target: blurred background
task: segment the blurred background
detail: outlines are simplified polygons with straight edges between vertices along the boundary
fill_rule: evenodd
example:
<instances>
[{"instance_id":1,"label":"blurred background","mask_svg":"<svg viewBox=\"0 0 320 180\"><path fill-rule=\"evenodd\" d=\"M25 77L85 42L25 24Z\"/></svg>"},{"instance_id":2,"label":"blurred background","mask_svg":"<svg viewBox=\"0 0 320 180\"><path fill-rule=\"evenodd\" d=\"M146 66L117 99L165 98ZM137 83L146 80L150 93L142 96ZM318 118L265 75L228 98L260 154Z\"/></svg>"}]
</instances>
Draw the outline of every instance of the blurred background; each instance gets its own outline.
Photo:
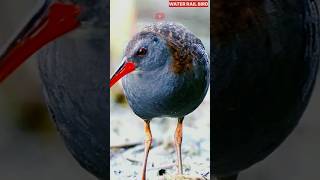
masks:
<instances>
[{"instance_id":1,"label":"blurred background","mask_svg":"<svg viewBox=\"0 0 320 180\"><path fill-rule=\"evenodd\" d=\"M38 70L37 60L35 55L6 80L5 82L0 85L0 179L3 180L65 180L94 180L95 178L80 167L67 150L57 132L47 110L44 100ZM0 0L0 49L26 21L30 16L33 9L36 8L40 0L29 0L25 1L15 0Z\"/></svg>"},{"instance_id":2,"label":"blurred background","mask_svg":"<svg viewBox=\"0 0 320 180\"><path fill-rule=\"evenodd\" d=\"M58 180L94 180L95 178L80 167L63 145L62 140L57 133L44 103L37 66L36 56L34 56L6 80L0 87L0 179L7 180ZM263 161L242 173L239 180L281 180L285 179L292 180L313 180L319 178L318 170L320 159L320 145L319 141L320 135L319 107L320 101L320 76L309 105L301 121L296 129L276 151ZM169 9L162 0L154 0L152 1L144 1L143 5L134 1L127 1L120 6L110 9L119 13L114 17L116 21L111 20L111 27L116 27L115 22L125 27L111 29L112 37L123 38L123 40L111 41L120 44L112 48L112 68L110 72L114 71L120 60L126 43L129 39L142 25L152 21L155 12L164 12L167 20L179 21L199 36L208 49L208 38L206 12L203 17L198 17L195 9ZM28 15L40 0L19 1L15 0L0 0L0 47L7 42L18 27L25 22ZM141 143L143 138L142 123L128 108L124 101L119 86L111 93L111 107L114 113L123 114L128 117L116 118L112 123L122 123L130 120L130 131L139 131L136 136L131 139L132 144ZM206 162L207 158L202 158L193 142L201 141L200 147L205 149L200 152L208 151L208 136L202 137L198 132L196 136L186 135L182 149L193 149L192 154L197 154L194 159L184 159L187 164L193 161ZM166 121L172 124L160 127L161 120L155 120L151 125L157 138L155 143L167 143L170 152L172 138L176 121ZM208 116L207 108L200 108L189 117L194 120L186 120L186 132L193 132L194 122L199 122L196 126L202 127L201 131L207 131L208 125L205 118L198 118ZM114 151L111 155L115 164L120 160L118 155L122 148L115 148L131 142L119 133L112 133L116 141L111 139L112 145ZM137 146L127 153L122 153L123 157L129 157L133 162L142 160L132 152L139 151L142 147ZM161 154L162 148L151 150L150 157L157 159ZM176 157L165 154L166 159L162 161L170 164L170 158ZM199 166L199 172L204 172L209 168L205 166ZM159 134L160 128L169 130L165 135ZM208 97L201 106L208 106ZM138 166L126 166L135 170ZM119 16L125 16L121 21ZM128 31L122 34L119 31ZM117 125L112 124L112 127L118 127ZM110 172L116 175L117 171ZM115 29L120 33L114 33ZM121 175L114 176L112 177L121 177ZM110 3L115 3L115 0Z\"/></svg>"},{"instance_id":3,"label":"blurred background","mask_svg":"<svg viewBox=\"0 0 320 180\"><path fill-rule=\"evenodd\" d=\"M117 0L111 0L110 13L111 62L110 77L119 65L123 57L123 53L126 46L134 34L142 30L144 26L159 21L171 21L180 23L185 26L201 39L208 53L210 49L209 43L210 39L210 31L209 8L168 8L168 1L160 0L133 0L124 2ZM110 118L111 124L110 128L111 158L111 168L110 173L112 180L137 179L140 175L143 157L144 143L145 135L143 129L143 120L134 114L127 104L121 87L121 83L117 83L111 90L110 99ZM184 134L182 148L182 154L184 170L185 174L209 178L210 166L210 99L208 91L208 95L200 106L191 114L187 116L184 121ZM159 118L152 121L151 126L154 142L148 158L147 177L151 180L158 179L160 175L165 174L175 175L176 171L175 164L176 157L173 140L177 119Z\"/></svg>"}]
</instances>

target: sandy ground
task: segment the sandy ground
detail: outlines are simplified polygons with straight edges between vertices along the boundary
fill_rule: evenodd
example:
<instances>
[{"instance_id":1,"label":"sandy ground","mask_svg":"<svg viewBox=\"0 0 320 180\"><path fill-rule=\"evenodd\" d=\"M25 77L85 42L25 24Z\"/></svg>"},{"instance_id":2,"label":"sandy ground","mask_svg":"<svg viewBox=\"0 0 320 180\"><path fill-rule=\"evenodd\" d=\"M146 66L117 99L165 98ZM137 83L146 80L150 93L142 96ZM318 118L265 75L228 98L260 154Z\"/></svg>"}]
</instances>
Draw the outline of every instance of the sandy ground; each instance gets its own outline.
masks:
<instances>
[{"instance_id":1,"label":"sandy ground","mask_svg":"<svg viewBox=\"0 0 320 180\"><path fill-rule=\"evenodd\" d=\"M120 106L111 102L111 132L110 136L111 150L110 156L111 160L111 168L110 170L111 180L134 179L139 179L140 175L144 151L144 140L143 121L132 112L128 106ZM206 179L210 179L210 128L210 111L209 94L202 103L193 113L185 117L184 123L182 151L183 165L184 174L200 177ZM176 169L175 163L176 157L173 139L177 119L161 118L152 120L151 125L153 136L153 146L150 152L148 162L147 173L148 179L152 180L164 178L160 175L176 175ZM120 148L117 147L130 146L132 147Z\"/></svg>"}]
</instances>

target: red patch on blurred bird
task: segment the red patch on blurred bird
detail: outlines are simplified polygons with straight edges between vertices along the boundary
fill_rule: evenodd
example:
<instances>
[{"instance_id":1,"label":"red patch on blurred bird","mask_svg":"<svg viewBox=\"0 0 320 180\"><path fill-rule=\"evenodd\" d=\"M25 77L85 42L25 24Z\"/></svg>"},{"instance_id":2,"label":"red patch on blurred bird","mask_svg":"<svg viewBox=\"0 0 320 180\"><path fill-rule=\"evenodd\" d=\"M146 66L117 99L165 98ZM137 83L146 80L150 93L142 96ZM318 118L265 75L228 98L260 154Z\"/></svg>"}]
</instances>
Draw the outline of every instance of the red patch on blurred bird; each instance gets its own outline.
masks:
<instances>
[{"instance_id":1,"label":"red patch on blurred bird","mask_svg":"<svg viewBox=\"0 0 320 180\"><path fill-rule=\"evenodd\" d=\"M154 17L157 21L161 21L165 19L165 14L162 12L157 12Z\"/></svg>"}]
</instances>

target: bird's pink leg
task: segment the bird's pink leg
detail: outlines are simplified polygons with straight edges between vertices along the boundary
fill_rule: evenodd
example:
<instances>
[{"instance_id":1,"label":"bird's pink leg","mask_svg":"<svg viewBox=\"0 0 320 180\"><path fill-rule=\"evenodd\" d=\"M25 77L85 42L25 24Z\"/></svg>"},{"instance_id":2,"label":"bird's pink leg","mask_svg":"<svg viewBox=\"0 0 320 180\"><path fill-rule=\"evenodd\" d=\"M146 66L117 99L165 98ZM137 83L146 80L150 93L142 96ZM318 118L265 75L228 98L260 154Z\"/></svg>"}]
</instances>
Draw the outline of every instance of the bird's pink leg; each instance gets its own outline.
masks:
<instances>
[{"instance_id":1,"label":"bird's pink leg","mask_svg":"<svg viewBox=\"0 0 320 180\"><path fill-rule=\"evenodd\" d=\"M142 180L145 180L146 178L146 170L147 162L149 151L151 147L152 141L152 135L150 127L150 121L144 121L144 130L146 135L145 144L144 157L142 173Z\"/></svg>"},{"instance_id":2,"label":"bird's pink leg","mask_svg":"<svg viewBox=\"0 0 320 180\"><path fill-rule=\"evenodd\" d=\"M177 157L178 173L179 174L183 174L182 162L181 153L181 148L182 140L183 132L182 134L183 128L183 121L184 117L180 118L179 117L175 133L175 145Z\"/></svg>"}]
</instances>

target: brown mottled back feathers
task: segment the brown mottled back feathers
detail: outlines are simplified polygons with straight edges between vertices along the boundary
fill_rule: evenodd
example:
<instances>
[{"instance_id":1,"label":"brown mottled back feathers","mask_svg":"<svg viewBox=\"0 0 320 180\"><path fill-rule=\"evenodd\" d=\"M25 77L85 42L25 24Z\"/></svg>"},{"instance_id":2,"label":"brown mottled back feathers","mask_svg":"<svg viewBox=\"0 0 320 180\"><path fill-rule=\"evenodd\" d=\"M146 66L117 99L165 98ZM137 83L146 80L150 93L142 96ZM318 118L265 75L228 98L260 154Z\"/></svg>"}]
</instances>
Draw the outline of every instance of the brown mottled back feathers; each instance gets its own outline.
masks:
<instances>
[{"instance_id":1,"label":"brown mottled back feathers","mask_svg":"<svg viewBox=\"0 0 320 180\"><path fill-rule=\"evenodd\" d=\"M193 60L198 60L203 58L204 47L200 39L198 38L191 32L182 25L180 24L168 22L159 22L161 23L156 23L145 27L141 32L152 32L158 35L162 38L166 40L169 47L173 56L174 61L172 68L175 73L181 73L191 69Z\"/></svg>"}]
</instances>

